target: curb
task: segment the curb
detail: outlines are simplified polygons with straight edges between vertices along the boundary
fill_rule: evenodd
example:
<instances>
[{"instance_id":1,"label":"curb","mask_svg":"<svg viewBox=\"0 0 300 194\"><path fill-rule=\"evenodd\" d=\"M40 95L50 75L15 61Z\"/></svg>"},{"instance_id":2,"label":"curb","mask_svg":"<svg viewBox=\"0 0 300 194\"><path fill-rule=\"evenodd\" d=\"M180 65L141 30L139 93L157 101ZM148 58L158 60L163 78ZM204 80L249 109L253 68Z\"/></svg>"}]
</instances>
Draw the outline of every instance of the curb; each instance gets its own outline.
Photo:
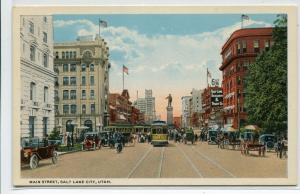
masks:
<instances>
[{"instance_id":1,"label":"curb","mask_svg":"<svg viewBox=\"0 0 300 194\"><path fill-rule=\"evenodd\" d=\"M58 156L62 155L69 154L81 151L82 150L72 150L74 151L64 152L58 152Z\"/></svg>"}]
</instances>

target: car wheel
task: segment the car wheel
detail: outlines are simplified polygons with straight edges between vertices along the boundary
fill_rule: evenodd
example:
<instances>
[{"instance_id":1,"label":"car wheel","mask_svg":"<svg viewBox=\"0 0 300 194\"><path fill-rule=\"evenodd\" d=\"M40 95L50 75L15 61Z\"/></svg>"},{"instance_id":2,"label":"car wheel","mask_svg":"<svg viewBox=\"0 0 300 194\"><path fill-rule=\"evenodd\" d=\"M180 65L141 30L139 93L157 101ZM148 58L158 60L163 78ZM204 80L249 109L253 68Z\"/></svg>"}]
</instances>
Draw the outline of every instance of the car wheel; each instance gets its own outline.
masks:
<instances>
[{"instance_id":1,"label":"car wheel","mask_svg":"<svg viewBox=\"0 0 300 194\"><path fill-rule=\"evenodd\" d=\"M58 154L55 150L53 153L52 162L54 164L56 164L58 160Z\"/></svg>"},{"instance_id":2,"label":"car wheel","mask_svg":"<svg viewBox=\"0 0 300 194\"><path fill-rule=\"evenodd\" d=\"M37 168L39 161L39 160L36 154L35 154L31 156L30 161L30 168L33 169Z\"/></svg>"}]
</instances>

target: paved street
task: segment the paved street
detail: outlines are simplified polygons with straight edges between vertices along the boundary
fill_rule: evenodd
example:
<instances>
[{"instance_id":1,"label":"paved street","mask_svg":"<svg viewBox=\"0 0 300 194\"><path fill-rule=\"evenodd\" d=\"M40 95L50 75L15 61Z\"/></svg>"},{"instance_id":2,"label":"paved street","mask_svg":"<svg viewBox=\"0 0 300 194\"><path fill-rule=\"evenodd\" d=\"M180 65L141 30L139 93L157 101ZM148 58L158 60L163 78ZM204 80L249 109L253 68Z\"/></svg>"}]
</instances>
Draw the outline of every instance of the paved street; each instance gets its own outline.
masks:
<instances>
[{"instance_id":1,"label":"paved street","mask_svg":"<svg viewBox=\"0 0 300 194\"><path fill-rule=\"evenodd\" d=\"M126 146L121 154L117 154L114 149L104 148L100 150L79 152L63 155L60 156L57 165L52 165L51 160L40 161L40 165L37 169L31 170L27 167L22 167L21 176L24 178L94 178L188 178L231 178L235 177L240 178L256 178L273 177L271 178L287 177L287 160L276 158L275 152L267 152L265 157L259 157L255 155L245 156L240 154L240 151L234 150L219 149L216 145L207 145L207 142L199 142L195 145L175 143L172 140L167 147L154 147L148 143L140 144L130 147Z\"/></svg>"}]
</instances>

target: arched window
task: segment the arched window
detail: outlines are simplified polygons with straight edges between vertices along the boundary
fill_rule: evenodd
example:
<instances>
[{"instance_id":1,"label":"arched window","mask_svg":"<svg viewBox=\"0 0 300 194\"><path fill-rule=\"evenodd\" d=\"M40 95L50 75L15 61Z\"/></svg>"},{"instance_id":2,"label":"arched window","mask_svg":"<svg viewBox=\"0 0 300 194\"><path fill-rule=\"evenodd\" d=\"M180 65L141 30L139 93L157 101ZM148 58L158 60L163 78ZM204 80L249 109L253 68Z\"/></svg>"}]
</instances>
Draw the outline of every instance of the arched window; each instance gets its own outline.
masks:
<instances>
[{"instance_id":1,"label":"arched window","mask_svg":"<svg viewBox=\"0 0 300 194\"><path fill-rule=\"evenodd\" d=\"M93 72L94 70L94 64L90 64L90 71Z\"/></svg>"}]
</instances>

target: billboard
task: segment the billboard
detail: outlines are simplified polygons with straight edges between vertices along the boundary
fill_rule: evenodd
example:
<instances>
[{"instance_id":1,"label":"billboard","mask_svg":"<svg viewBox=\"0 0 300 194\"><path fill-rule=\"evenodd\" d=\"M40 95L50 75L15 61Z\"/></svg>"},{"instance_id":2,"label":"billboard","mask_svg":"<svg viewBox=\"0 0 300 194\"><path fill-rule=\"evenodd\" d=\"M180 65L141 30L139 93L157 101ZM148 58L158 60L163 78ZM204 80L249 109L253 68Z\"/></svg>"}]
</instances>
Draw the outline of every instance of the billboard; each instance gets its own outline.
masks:
<instances>
[{"instance_id":1,"label":"billboard","mask_svg":"<svg viewBox=\"0 0 300 194\"><path fill-rule=\"evenodd\" d=\"M214 107L219 106L223 106L223 94L222 89L212 89L211 92L211 106Z\"/></svg>"}]
</instances>

